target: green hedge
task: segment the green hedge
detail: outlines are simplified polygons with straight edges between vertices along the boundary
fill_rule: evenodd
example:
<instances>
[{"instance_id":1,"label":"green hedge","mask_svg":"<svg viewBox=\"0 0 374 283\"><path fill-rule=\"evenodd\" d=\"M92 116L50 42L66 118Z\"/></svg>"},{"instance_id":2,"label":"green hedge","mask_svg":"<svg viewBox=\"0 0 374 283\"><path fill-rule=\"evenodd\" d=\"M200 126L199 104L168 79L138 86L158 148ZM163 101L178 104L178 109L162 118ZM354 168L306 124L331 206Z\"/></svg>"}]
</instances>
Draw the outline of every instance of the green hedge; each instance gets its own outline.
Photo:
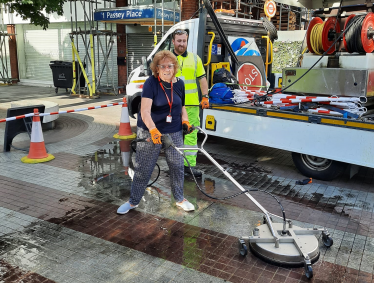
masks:
<instances>
[{"instance_id":1,"label":"green hedge","mask_svg":"<svg viewBox=\"0 0 374 283\"><path fill-rule=\"evenodd\" d=\"M302 42L300 41L275 41L273 45L273 57L272 72L275 73L281 73L283 68L288 67L295 67L297 63L297 61L302 50L301 51L301 46Z\"/></svg>"}]
</instances>

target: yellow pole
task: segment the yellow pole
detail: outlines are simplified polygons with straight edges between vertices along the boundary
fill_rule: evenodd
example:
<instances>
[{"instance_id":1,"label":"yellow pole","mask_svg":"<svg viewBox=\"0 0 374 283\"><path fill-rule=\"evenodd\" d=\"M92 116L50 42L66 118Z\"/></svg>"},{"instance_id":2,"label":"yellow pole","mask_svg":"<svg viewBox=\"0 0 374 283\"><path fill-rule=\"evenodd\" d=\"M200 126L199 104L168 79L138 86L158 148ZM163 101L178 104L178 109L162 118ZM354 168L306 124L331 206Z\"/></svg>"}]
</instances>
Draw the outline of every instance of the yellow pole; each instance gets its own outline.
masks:
<instances>
[{"instance_id":1,"label":"yellow pole","mask_svg":"<svg viewBox=\"0 0 374 283\"><path fill-rule=\"evenodd\" d=\"M215 37L215 33L213 32L208 32L208 34L212 35L212 38L211 38L208 50L208 59L207 63L204 64L204 66L208 66L209 65L211 61L212 45Z\"/></svg>"},{"instance_id":2,"label":"yellow pole","mask_svg":"<svg viewBox=\"0 0 374 283\"><path fill-rule=\"evenodd\" d=\"M75 55L73 47L72 50L72 60L73 76L73 83L71 91L74 94L76 94L75 90L76 84L76 76L75 59ZM71 38L72 42L72 45L74 45L74 40L75 39Z\"/></svg>"},{"instance_id":3,"label":"yellow pole","mask_svg":"<svg viewBox=\"0 0 374 283\"><path fill-rule=\"evenodd\" d=\"M273 44L270 39L269 37L270 49L271 53L270 51L271 58L270 62L268 62L269 65L272 64L273 60Z\"/></svg>"},{"instance_id":4,"label":"yellow pole","mask_svg":"<svg viewBox=\"0 0 374 283\"><path fill-rule=\"evenodd\" d=\"M86 73L83 65L80 58L78 53L75 47L74 43L72 43L73 52L76 54L77 58L81 68L82 72L84 76L85 80L87 83L89 90L89 96L92 96L92 89Z\"/></svg>"},{"instance_id":5,"label":"yellow pole","mask_svg":"<svg viewBox=\"0 0 374 283\"><path fill-rule=\"evenodd\" d=\"M269 57L268 59L269 45L269 36L262 36L262 38L266 38L267 40L266 56L265 69L266 67L266 72L265 74L267 79L268 73L267 75L268 71L268 66L269 62L268 64Z\"/></svg>"},{"instance_id":6,"label":"yellow pole","mask_svg":"<svg viewBox=\"0 0 374 283\"><path fill-rule=\"evenodd\" d=\"M95 78L95 62L94 57L93 40L93 36L94 35L90 34L90 40L91 56L91 61L92 77L92 93L94 94L96 93Z\"/></svg>"}]
</instances>

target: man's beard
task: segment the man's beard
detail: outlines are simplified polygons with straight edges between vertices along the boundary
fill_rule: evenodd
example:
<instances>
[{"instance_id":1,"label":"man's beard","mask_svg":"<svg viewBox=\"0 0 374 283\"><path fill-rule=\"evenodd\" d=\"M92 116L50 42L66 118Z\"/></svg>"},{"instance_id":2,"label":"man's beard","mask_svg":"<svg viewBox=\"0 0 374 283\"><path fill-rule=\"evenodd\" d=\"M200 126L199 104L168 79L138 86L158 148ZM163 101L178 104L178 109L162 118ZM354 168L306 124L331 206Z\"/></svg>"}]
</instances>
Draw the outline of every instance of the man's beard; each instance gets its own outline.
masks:
<instances>
[{"instance_id":1,"label":"man's beard","mask_svg":"<svg viewBox=\"0 0 374 283\"><path fill-rule=\"evenodd\" d=\"M183 54L185 52L186 48L184 47L179 47L178 45L177 50L178 52Z\"/></svg>"}]
</instances>

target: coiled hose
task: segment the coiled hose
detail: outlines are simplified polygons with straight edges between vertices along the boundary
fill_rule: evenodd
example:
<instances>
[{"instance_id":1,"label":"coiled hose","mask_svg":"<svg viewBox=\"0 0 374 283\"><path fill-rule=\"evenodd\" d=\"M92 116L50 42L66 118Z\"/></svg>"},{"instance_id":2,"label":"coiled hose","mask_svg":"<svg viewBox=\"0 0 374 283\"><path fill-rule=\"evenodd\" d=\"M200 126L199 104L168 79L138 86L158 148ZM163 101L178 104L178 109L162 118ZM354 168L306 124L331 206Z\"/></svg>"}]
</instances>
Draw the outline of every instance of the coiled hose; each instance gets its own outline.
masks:
<instances>
[{"instance_id":1,"label":"coiled hose","mask_svg":"<svg viewBox=\"0 0 374 283\"><path fill-rule=\"evenodd\" d=\"M324 26L325 23L320 24L318 23L312 28L310 36L310 42L314 53L320 55L322 55L324 52L322 42L322 34Z\"/></svg>"},{"instance_id":2,"label":"coiled hose","mask_svg":"<svg viewBox=\"0 0 374 283\"><path fill-rule=\"evenodd\" d=\"M273 41L278 39L277 30L273 24L265 17L262 17L261 19L263 22L264 27L268 33L270 39L272 43Z\"/></svg>"},{"instance_id":3,"label":"coiled hose","mask_svg":"<svg viewBox=\"0 0 374 283\"><path fill-rule=\"evenodd\" d=\"M348 49L351 53L355 52L362 53L366 53L364 49L362 44L361 35L362 25L365 18L365 15L357 15L351 19L350 24L350 29L346 32L345 37L347 44Z\"/></svg>"}]
</instances>

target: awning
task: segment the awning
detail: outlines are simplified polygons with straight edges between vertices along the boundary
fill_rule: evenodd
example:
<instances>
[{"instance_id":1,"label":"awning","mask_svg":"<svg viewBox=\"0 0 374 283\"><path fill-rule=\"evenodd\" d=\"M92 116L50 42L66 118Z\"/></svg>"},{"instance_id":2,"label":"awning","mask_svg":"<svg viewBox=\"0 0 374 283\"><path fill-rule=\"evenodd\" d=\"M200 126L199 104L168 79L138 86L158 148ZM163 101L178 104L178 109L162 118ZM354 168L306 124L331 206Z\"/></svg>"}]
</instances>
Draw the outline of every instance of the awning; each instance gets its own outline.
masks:
<instances>
[{"instance_id":1,"label":"awning","mask_svg":"<svg viewBox=\"0 0 374 283\"><path fill-rule=\"evenodd\" d=\"M112 23L127 24L152 25L154 25L154 7L116 7L118 8L104 9L99 9L94 12L94 21L99 21ZM164 9L163 14L161 8L156 8L156 17L157 25L161 25L162 21L162 14L164 19L164 25L174 25L174 11L169 9ZM180 16L179 12L175 11L175 22L180 22Z\"/></svg>"}]
</instances>

